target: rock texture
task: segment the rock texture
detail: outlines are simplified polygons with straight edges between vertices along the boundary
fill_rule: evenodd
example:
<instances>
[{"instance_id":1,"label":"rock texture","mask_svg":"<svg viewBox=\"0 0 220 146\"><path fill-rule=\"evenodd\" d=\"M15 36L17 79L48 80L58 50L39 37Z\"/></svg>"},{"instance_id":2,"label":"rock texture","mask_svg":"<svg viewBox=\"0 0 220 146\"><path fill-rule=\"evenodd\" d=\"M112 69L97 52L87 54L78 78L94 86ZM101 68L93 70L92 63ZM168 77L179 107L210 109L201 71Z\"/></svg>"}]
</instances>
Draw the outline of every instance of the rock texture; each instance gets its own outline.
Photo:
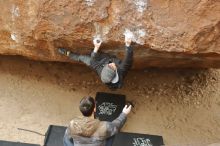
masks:
<instances>
[{"instance_id":1,"label":"rock texture","mask_svg":"<svg viewBox=\"0 0 220 146\"><path fill-rule=\"evenodd\" d=\"M123 57L124 33L127 31L134 33L135 59L134 68L157 67L211 67L220 68L220 0L186 0L182 1L176 0L64 0L60 1L56 0L0 0L1 15L0 16L0 54L11 55L21 55L35 60L54 61L71 61L57 53L57 47L65 47L82 54L90 52L93 47L92 39L97 36L101 36L104 41L101 49L106 52L110 52Z\"/></svg>"}]
</instances>

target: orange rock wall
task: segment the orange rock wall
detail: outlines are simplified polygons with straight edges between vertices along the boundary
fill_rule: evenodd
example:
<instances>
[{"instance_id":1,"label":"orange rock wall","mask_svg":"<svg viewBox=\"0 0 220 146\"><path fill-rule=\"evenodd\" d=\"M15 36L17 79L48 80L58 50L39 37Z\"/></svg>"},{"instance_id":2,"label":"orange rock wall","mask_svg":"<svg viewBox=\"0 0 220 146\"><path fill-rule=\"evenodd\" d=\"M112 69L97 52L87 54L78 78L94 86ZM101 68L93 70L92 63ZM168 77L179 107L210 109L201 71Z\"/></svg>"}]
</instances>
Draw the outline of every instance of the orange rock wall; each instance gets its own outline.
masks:
<instances>
[{"instance_id":1,"label":"orange rock wall","mask_svg":"<svg viewBox=\"0 0 220 146\"><path fill-rule=\"evenodd\" d=\"M82 54L90 52L93 47L92 39L97 36L101 36L104 41L101 47L101 51L110 52L123 57L124 34L127 30L134 34L135 59L134 68L157 67L213 67L220 68L220 0L186 0L182 1L176 0L61 0L0 0L1 11L0 20L0 54L9 55L21 55L35 60L54 61L71 61L60 55L56 51L58 47L65 47Z\"/></svg>"}]
</instances>

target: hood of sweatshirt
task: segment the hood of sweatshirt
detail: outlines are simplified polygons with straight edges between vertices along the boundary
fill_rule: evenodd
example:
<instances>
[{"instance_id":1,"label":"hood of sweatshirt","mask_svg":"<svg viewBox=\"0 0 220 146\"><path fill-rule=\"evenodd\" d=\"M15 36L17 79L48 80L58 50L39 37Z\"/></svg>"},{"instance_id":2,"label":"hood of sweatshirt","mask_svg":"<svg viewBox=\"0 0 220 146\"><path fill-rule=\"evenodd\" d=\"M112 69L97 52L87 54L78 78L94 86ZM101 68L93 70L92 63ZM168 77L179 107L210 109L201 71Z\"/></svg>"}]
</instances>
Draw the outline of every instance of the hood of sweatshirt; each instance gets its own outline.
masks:
<instances>
[{"instance_id":1,"label":"hood of sweatshirt","mask_svg":"<svg viewBox=\"0 0 220 146\"><path fill-rule=\"evenodd\" d=\"M70 135L72 136L76 135L86 137L90 137L95 133L99 126L100 122L98 119L94 119L89 117L78 117L74 119L70 122L69 128L70 130Z\"/></svg>"}]
</instances>

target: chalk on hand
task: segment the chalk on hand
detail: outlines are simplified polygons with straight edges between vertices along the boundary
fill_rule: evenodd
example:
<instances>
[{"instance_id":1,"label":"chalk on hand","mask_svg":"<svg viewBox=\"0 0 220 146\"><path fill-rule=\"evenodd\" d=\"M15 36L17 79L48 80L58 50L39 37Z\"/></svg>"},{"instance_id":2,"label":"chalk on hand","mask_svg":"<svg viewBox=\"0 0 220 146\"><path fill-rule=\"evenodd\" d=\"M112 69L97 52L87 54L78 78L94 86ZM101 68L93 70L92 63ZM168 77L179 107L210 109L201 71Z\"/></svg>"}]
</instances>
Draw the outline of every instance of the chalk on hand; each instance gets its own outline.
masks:
<instances>
[{"instance_id":1,"label":"chalk on hand","mask_svg":"<svg viewBox=\"0 0 220 146\"><path fill-rule=\"evenodd\" d=\"M95 37L93 40L94 43L98 43L98 44L102 42L102 39L99 37Z\"/></svg>"},{"instance_id":2,"label":"chalk on hand","mask_svg":"<svg viewBox=\"0 0 220 146\"><path fill-rule=\"evenodd\" d=\"M133 39L132 40L134 39L134 35L133 32L132 32L128 29L126 29L124 33L125 37L129 39Z\"/></svg>"}]
</instances>

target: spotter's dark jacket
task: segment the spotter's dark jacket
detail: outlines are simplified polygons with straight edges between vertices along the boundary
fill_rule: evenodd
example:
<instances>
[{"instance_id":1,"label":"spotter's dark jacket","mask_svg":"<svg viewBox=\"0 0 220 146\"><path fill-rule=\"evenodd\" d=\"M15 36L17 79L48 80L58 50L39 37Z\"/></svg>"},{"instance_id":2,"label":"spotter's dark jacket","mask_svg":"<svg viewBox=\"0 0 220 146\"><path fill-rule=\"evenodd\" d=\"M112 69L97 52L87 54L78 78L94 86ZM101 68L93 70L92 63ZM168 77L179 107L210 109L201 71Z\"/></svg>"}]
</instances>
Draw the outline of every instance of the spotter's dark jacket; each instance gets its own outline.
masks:
<instances>
[{"instance_id":1,"label":"spotter's dark jacket","mask_svg":"<svg viewBox=\"0 0 220 146\"><path fill-rule=\"evenodd\" d=\"M70 123L66 131L65 136L66 134L68 138L74 142L74 146L104 146L106 142L106 139L118 133L125 123L127 118L126 119L126 114L122 113L121 112L120 116L113 121L112 122L102 121L97 120L99 119L95 119L88 117L82 117L74 118Z\"/></svg>"}]
</instances>

